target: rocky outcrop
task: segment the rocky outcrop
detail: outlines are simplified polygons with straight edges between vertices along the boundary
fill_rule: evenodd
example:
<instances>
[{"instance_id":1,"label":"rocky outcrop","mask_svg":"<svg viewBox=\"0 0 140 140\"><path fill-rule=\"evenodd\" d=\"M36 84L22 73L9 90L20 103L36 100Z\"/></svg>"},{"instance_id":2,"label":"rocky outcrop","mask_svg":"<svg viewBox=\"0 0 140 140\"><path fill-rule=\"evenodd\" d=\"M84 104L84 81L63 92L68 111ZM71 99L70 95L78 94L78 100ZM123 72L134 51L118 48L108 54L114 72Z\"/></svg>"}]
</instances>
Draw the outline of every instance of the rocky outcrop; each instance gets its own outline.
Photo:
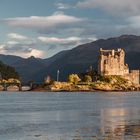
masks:
<instances>
[{"instance_id":1,"label":"rocky outcrop","mask_svg":"<svg viewBox=\"0 0 140 140\"><path fill-rule=\"evenodd\" d=\"M95 89L107 91L139 91L140 89L140 85L132 83L132 82L128 80L123 78L120 76L105 76L104 79L103 79L100 81L95 82L94 86L92 87Z\"/></svg>"},{"instance_id":2,"label":"rocky outcrop","mask_svg":"<svg viewBox=\"0 0 140 140\"><path fill-rule=\"evenodd\" d=\"M75 85L71 83L67 82L55 82L50 86L50 90L53 91L88 91L92 89L91 86L87 85Z\"/></svg>"}]
</instances>

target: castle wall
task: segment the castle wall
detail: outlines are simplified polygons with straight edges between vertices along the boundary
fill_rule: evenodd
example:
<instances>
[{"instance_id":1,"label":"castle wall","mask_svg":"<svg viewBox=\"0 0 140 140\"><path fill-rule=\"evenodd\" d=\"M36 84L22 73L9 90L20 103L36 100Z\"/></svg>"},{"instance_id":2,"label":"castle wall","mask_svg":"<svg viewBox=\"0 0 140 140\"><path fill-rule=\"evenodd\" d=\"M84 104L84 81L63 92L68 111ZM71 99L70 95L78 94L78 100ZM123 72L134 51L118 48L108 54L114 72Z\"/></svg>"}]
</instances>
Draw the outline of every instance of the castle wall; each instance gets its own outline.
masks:
<instances>
[{"instance_id":1,"label":"castle wall","mask_svg":"<svg viewBox=\"0 0 140 140\"><path fill-rule=\"evenodd\" d=\"M131 70L129 74L125 75L124 74L124 78L128 79L129 80L135 84L139 84L140 82L140 71L138 70Z\"/></svg>"}]
</instances>

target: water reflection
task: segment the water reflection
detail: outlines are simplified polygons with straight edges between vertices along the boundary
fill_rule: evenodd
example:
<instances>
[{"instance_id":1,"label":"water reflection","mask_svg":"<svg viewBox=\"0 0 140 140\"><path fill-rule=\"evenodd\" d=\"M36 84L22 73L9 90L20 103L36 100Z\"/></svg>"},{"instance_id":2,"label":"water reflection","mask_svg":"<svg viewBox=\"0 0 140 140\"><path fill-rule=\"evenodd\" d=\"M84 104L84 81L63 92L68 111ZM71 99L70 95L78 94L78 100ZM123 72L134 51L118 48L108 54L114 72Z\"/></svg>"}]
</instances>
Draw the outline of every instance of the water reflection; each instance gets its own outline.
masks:
<instances>
[{"instance_id":1,"label":"water reflection","mask_svg":"<svg viewBox=\"0 0 140 140\"><path fill-rule=\"evenodd\" d=\"M113 139L126 140L134 138L134 139L139 138L140 138L140 120L138 120L139 118L139 112L140 112L139 108L128 108L130 109L124 108L112 108L108 109L102 109L101 112L101 135L109 139Z\"/></svg>"},{"instance_id":2,"label":"water reflection","mask_svg":"<svg viewBox=\"0 0 140 140\"><path fill-rule=\"evenodd\" d=\"M0 140L140 140L140 93L134 93L136 94L128 93L72 93L39 93L7 93L1 94L0 103Z\"/></svg>"},{"instance_id":3,"label":"water reflection","mask_svg":"<svg viewBox=\"0 0 140 140\"><path fill-rule=\"evenodd\" d=\"M100 122L99 126L86 128L82 128L76 131L76 135L74 136L73 140L140 140L140 116L139 118L140 113L140 109L138 108L104 108L106 109L101 109L100 114Z\"/></svg>"}]
</instances>

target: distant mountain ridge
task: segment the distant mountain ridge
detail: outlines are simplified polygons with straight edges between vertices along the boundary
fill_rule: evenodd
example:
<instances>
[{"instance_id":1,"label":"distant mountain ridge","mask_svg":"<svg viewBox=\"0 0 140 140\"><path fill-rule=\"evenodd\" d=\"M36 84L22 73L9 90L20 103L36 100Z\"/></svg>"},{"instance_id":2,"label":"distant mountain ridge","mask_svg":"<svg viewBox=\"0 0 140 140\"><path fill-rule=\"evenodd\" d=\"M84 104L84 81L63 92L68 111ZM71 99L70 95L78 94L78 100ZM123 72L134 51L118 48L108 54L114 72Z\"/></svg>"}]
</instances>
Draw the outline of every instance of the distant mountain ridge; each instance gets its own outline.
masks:
<instances>
[{"instance_id":1,"label":"distant mountain ridge","mask_svg":"<svg viewBox=\"0 0 140 140\"><path fill-rule=\"evenodd\" d=\"M132 69L140 69L140 36L130 35L121 35L123 36L106 39L100 39L96 41L78 46L70 50L60 52L52 57L50 58L44 59L40 59L33 57L27 58L27 59L15 56L5 55L0 55L0 60L7 64L12 66L16 68L17 72L19 73L23 80L24 81L34 80L35 81L42 81L45 76L49 75L55 79L56 79L56 73L59 68L60 72L60 80L65 80L67 79L67 75L71 73L77 73L84 72L92 65L96 70L99 54L99 50L100 48L107 49L113 49L122 48L125 50L126 54L126 64L127 62L131 70Z\"/></svg>"},{"instance_id":2,"label":"distant mountain ridge","mask_svg":"<svg viewBox=\"0 0 140 140\"><path fill-rule=\"evenodd\" d=\"M64 55L67 51L63 51L59 53L55 55L54 56L47 59L36 58L33 56L32 56L28 58L23 58L18 56L8 55L0 54L0 61L2 61L2 62L15 68L19 74L23 82L27 82L32 80L33 81L43 81L43 79L44 77L38 79L38 78L35 77L41 77L38 74L43 68L45 72L46 67L60 57Z\"/></svg>"}]
</instances>

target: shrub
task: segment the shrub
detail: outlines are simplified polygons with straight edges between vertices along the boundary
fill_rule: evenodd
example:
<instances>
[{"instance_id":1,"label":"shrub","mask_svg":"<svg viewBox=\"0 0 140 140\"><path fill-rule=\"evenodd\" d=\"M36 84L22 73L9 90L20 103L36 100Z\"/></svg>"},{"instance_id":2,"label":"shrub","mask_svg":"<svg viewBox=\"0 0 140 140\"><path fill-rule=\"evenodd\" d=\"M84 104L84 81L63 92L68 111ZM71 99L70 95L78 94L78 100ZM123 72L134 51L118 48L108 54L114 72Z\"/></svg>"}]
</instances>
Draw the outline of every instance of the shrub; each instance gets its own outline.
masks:
<instances>
[{"instance_id":1,"label":"shrub","mask_svg":"<svg viewBox=\"0 0 140 140\"><path fill-rule=\"evenodd\" d=\"M77 84L80 80L81 82L81 80L77 74L71 74L70 76L69 74L68 81L69 82L75 84Z\"/></svg>"},{"instance_id":2,"label":"shrub","mask_svg":"<svg viewBox=\"0 0 140 140\"><path fill-rule=\"evenodd\" d=\"M91 81L92 83L92 79L90 75L85 75L84 78L84 82L90 83Z\"/></svg>"}]
</instances>

